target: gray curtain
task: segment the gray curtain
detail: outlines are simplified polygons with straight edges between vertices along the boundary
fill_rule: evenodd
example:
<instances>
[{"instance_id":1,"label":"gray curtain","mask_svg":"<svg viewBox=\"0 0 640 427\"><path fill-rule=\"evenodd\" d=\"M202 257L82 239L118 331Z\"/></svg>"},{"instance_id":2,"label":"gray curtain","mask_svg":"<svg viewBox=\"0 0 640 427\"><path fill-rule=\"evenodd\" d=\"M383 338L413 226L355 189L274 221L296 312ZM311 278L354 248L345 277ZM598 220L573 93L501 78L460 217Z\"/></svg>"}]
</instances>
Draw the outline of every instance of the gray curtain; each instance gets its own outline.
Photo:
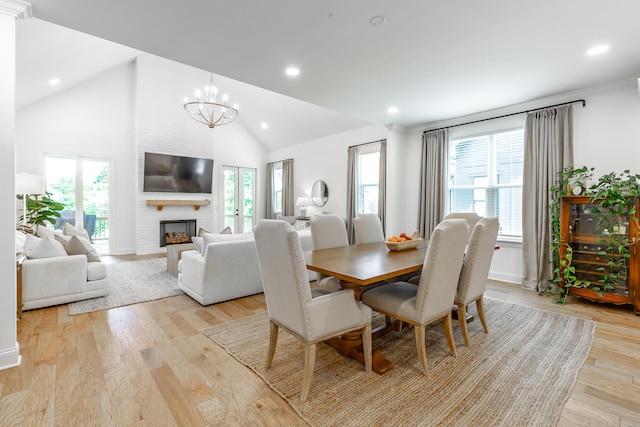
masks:
<instances>
[{"instance_id":1,"label":"gray curtain","mask_svg":"<svg viewBox=\"0 0 640 427\"><path fill-rule=\"evenodd\" d=\"M421 160L418 217L418 222L417 226L420 237L424 237L429 238L433 230L442 219L445 211L445 193L444 189L447 178L447 167L448 129L442 129L423 133Z\"/></svg>"},{"instance_id":2,"label":"gray curtain","mask_svg":"<svg viewBox=\"0 0 640 427\"><path fill-rule=\"evenodd\" d=\"M282 160L282 175L283 179L282 186L282 207L283 211L282 215L287 216L294 216L295 214L294 182L293 159Z\"/></svg>"},{"instance_id":3,"label":"gray curtain","mask_svg":"<svg viewBox=\"0 0 640 427\"><path fill-rule=\"evenodd\" d=\"M274 163L268 163L266 169L266 219L275 219L276 217L274 206L274 189L273 182L274 178L273 174L274 170Z\"/></svg>"},{"instance_id":4,"label":"gray curtain","mask_svg":"<svg viewBox=\"0 0 640 427\"><path fill-rule=\"evenodd\" d=\"M355 236L353 226L353 218L357 215L356 202L356 170L357 146L348 147L347 183L347 201L346 222L348 237L351 245L355 240Z\"/></svg>"},{"instance_id":5,"label":"gray curtain","mask_svg":"<svg viewBox=\"0 0 640 427\"><path fill-rule=\"evenodd\" d=\"M572 106L568 105L560 107L541 110L528 114L525 125L522 211L523 231L523 257L524 275L522 287L527 289L541 291L547 289L552 278L551 252L550 248L552 243L549 208L551 200L550 187L557 183L558 174L564 167L573 167L572 130Z\"/></svg>"},{"instance_id":6,"label":"gray curtain","mask_svg":"<svg viewBox=\"0 0 640 427\"><path fill-rule=\"evenodd\" d=\"M386 170L387 144L386 140L382 140L380 149L379 168L379 184L378 207L378 215L381 222L384 235L386 236Z\"/></svg>"}]
</instances>

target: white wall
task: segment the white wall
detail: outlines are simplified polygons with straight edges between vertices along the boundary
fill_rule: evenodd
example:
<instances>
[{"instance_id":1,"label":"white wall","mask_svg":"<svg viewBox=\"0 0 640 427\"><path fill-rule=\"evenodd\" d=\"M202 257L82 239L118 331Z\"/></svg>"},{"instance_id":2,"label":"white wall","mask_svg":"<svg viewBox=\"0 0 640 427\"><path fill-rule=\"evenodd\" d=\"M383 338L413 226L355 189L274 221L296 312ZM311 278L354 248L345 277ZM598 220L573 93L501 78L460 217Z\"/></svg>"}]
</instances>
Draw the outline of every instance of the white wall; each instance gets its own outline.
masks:
<instances>
[{"instance_id":1,"label":"white wall","mask_svg":"<svg viewBox=\"0 0 640 427\"><path fill-rule=\"evenodd\" d=\"M640 173L640 164L635 159L640 158L640 116L640 98L636 81L632 80L585 90L539 101L535 104L515 106L488 114L478 116L456 119L446 122L428 125L411 131L406 148L406 163L411 166L407 171L407 180L406 187L409 194L418 194L419 168L415 163L420 155L422 130L430 128L436 128L450 124L463 123L486 117L492 117L577 99L586 99L586 108L579 104L573 105L574 165L595 167L595 178L610 172L621 172L627 168L634 173ZM499 242L501 249L495 253L489 278L516 283L521 283L523 275L522 249L519 243ZM417 219L417 199L407 198L406 221L410 223ZM524 115L508 119L512 123L518 120L524 121ZM484 127L491 126L492 121L483 123ZM454 133L457 128L450 128Z\"/></svg>"},{"instance_id":2,"label":"white wall","mask_svg":"<svg viewBox=\"0 0 640 427\"><path fill-rule=\"evenodd\" d=\"M159 221L171 219L196 219L199 227L213 231L222 229L223 219L218 213L221 193L219 174L221 165L241 166L257 169L257 216L262 218L264 210L264 180L267 151L261 142L252 135L238 118L232 125L211 129L190 119L182 108L183 98L208 82L209 73L151 55L142 55L134 62L121 65L98 75L78 85L18 110L16 117L16 163L18 172L44 174L44 156L48 153L102 157L111 160L111 246L113 254L137 253L142 254L165 251L159 245ZM144 151L214 159L214 194L142 193L142 164ZM146 199L211 199L212 205L196 211L191 207L166 207L161 211L146 205Z\"/></svg>"},{"instance_id":3,"label":"white wall","mask_svg":"<svg viewBox=\"0 0 640 427\"><path fill-rule=\"evenodd\" d=\"M159 220L196 219L198 227L211 231L220 231L223 227L221 166L238 166L256 169L258 218L263 217L264 180L267 151L260 141L256 139L237 118L232 124L212 129L189 118L183 108L183 97L192 95L196 89L203 89L209 80L209 73L152 55L144 54L136 59L136 111L135 130L137 167L136 216L136 254L143 254L161 252L167 249L159 247ZM143 175L143 152L153 152L214 159L214 171L213 194L146 193L142 191ZM145 202L150 199L209 199L213 203L209 206L202 206L197 212L193 207L181 206L169 206L160 211Z\"/></svg>"},{"instance_id":4,"label":"white wall","mask_svg":"<svg viewBox=\"0 0 640 427\"><path fill-rule=\"evenodd\" d=\"M112 247L115 253L132 253L135 247L135 228L133 199L135 195L134 176L135 158L133 132L133 103L134 63L120 65L78 85L18 110L16 118L16 157L17 171L43 175L45 171L44 154L58 154L92 156L109 159L111 167L110 174L110 211Z\"/></svg>"}]
</instances>

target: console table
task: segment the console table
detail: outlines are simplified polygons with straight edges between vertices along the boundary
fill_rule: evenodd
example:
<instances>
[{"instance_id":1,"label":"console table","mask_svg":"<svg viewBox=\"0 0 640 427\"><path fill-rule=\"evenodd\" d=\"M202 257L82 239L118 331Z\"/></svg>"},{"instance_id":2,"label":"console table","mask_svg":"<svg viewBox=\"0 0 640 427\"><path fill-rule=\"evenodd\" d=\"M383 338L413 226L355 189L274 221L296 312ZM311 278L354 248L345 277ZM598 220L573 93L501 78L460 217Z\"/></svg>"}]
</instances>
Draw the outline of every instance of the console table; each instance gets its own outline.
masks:
<instances>
[{"instance_id":1,"label":"console table","mask_svg":"<svg viewBox=\"0 0 640 427\"><path fill-rule=\"evenodd\" d=\"M190 250L195 250L196 248L195 243L185 243L181 244L173 244L167 246L167 270L172 274L178 276L178 264L181 258L182 252Z\"/></svg>"}]
</instances>

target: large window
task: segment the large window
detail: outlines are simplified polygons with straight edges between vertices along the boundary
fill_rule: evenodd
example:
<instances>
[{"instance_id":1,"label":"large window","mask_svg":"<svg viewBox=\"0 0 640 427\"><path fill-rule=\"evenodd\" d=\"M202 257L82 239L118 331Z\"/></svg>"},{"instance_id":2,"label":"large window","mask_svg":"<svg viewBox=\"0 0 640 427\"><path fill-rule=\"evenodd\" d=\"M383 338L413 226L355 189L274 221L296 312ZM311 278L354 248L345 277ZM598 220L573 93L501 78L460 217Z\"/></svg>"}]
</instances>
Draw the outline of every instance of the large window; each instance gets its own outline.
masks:
<instances>
[{"instance_id":1,"label":"large window","mask_svg":"<svg viewBox=\"0 0 640 427\"><path fill-rule=\"evenodd\" d=\"M272 181L273 195L273 210L278 214L283 214L284 210L283 209L282 199L283 191L283 162L278 162L273 165Z\"/></svg>"},{"instance_id":2,"label":"large window","mask_svg":"<svg viewBox=\"0 0 640 427\"><path fill-rule=\"evenodd\" d=\"M368 144L357 148L356 169L356 204L357 214L367 213L378 214L379 185L380 167L380 144Z\"/></svg>"},{"instance_id":3,"label":"large window","mask_svg":"<svg viewBox=\"0 0 640 427\"><path fill-rule=\"evenodd\" d=\"M447 212L474 212L482 216L497 217L500 223L499 239L503 240L522 241L522 188L524 145L524 129L517 129L449 140L448 167Z\"/></svg>"}]
</instances>

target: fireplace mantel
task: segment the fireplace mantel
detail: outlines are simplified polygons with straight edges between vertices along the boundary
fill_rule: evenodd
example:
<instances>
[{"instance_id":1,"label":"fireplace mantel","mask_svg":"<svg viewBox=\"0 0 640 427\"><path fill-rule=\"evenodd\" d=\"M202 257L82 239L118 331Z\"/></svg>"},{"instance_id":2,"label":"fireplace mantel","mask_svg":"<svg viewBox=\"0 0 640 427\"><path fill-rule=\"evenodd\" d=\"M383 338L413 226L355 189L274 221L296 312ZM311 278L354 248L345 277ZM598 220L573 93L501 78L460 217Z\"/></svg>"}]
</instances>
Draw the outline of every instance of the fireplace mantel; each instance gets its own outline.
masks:
<instances>
[{"instance_id":1,"label":"fireplace mantel","mask_svg":"<svg viewBox=\"0 0 640 427\"><path fill-rule=\"evenodd\" d=\"M158 211L162 210L164 206L193 206L195 210L199 210L200 206L207 206L211 204L211 201L208 199L203 199L199 200L147 200L146 202L147 206L156 206Z\"/></svg>"}]
</instances>

